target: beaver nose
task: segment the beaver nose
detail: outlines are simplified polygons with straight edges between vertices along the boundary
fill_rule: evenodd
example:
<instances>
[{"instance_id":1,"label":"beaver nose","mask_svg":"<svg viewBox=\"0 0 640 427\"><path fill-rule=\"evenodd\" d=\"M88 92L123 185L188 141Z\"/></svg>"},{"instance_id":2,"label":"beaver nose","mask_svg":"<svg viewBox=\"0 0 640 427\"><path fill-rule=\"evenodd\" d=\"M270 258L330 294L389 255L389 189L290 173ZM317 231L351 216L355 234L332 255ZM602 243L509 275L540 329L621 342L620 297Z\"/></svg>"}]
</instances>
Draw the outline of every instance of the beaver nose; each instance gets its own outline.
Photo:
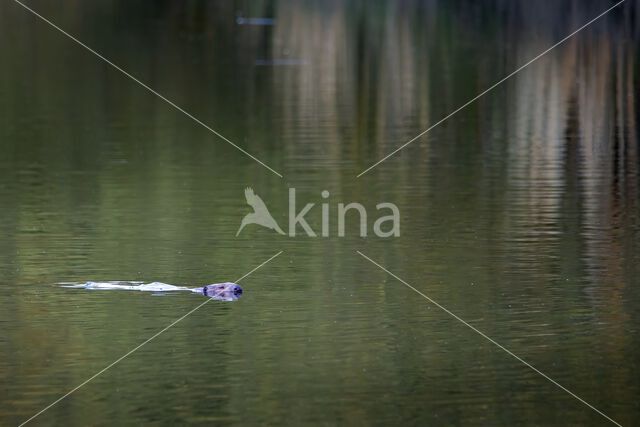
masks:
<instances>
[{"instance_id":1,"label":"beaver nose","mask_svg":"<svg viewBox=\"0 0 640 427\"><path fill-rule=\"evenodd\" d=\"M233 291L236 296L240 296L243 292L242 288L239 286L235 286Z\"/></svg>"}]
</instances>

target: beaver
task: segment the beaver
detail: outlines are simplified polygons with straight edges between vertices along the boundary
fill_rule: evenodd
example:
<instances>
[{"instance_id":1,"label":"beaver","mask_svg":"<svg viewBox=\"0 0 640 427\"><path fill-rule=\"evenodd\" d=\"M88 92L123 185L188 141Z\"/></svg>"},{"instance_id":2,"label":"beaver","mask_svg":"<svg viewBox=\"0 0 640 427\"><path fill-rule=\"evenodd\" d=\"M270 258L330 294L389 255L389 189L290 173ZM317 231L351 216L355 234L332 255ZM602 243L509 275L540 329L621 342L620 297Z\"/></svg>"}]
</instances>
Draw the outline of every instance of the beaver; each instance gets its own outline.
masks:
<instances>
[{"instance_id":1,"label":"beaver","mask_svg":"<svg viewBox=\"0 0 640 427\"><path fill-rule=\"evenodd\" d=\"M167 284L160 282L145 283L137 281L120 281L98 282L88 281L90 282L72 284L66 283L61 285L64 287L88 289L93 290L132 290L161 293L162 292L187 291L200 294L213 299L223 301L234 301L240 298L243 294L243 290L239 285L232 282L226 282L206 285L202 287L192 288Z\"/></svg>"}]
</instances>

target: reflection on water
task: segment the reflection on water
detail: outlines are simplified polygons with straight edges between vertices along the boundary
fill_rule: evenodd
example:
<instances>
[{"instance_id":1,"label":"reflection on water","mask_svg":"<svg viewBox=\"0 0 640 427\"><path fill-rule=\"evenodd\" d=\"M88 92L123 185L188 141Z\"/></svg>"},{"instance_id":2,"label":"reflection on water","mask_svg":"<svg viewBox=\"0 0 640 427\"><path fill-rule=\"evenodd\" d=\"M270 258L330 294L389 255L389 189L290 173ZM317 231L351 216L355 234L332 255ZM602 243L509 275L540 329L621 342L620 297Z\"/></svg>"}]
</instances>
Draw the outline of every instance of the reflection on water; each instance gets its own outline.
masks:
<instances>
[{"instance_id":1,"label":"reflection on water","mask_svg":"<svg viewBox=\"0 0 640 427\"><path fill-rule=\"evenodd\" d=\"M66 292L53 284L62 281L113 280L160 281L194 286L237 279L282 249L286 253L242 281L243 298L233 304L212 302L38 418L42 424L237 423L348 423L596 425L605 419L465 328L356 255L361 250L619 422L631 426L640 418L640 345L638 136L637 123L639 7L628 2L361 178L354 176L607 8L608 0L537 2L497 0L482 5L470 1L338 2L276 1L238 2L158 2L153 9L140 2L107 0L60 9L52 3L34 0L28 4L286 176L280 179L9 1L0 5L0 145L0 344L0 424L18 424L197 305L187 294L159 299L133 293ZM330 190L331 202L396 203L402 212L401 238L360 240L356 227L346 238L290 238L256 227L234 237L246 209L243 192L248 185L256 189L280 224L287 224L287 188L295 187L300 199L321 204L320 191ZM320 208L308 215L312 227L319 230Z\"/></svg>"}]
</instances>

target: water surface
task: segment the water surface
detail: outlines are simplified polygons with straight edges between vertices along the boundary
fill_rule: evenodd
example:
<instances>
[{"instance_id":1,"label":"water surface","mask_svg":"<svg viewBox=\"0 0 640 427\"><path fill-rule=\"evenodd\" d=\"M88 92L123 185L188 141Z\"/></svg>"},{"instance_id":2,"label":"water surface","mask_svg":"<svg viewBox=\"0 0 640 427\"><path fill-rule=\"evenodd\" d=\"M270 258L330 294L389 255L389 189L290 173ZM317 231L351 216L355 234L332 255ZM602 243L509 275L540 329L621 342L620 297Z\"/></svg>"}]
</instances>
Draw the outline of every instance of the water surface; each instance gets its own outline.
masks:
<instances>
[{"instance_id":1,"label":"water surface","mask_svg":"<svg viewBox=\"0 0 640 427\"><path fill-rule=\"evenodd\" d=\"M606 419L490 343L358 255L358 249L623 425L640 421L640 342L638 140L638 7L631 0L361 178L356 175L608 7L611 1L478 2L161 2L152 8L143 2L101 1L60 8L46 1L29 1L30 6L284 175L279 178L10 1L0 5L0 334L0 424L17 425L203 301L196 295L155 296L124 292L81 292L53 286L60 281L141 280L193 285L236 280L282 249L284 253L240 282L246 293L235 303L211 302L37 418L39 425L242 424L606 425ZM321 191L329 191L331 237L287 237L253 226L234 237L247 208L242 193L253 186L281 225L287 224L287 189L296 188L299 203L322 203ZM402 210L400 238L361 238L354 224L344 237L337 237L336 204L356 201L368 207L370 232L377 202L393 202ZM237 16L273 18L273 25L238 25ZM319 205L307 217L317 233L321 226Z\"/></svg>"}]
</instances>

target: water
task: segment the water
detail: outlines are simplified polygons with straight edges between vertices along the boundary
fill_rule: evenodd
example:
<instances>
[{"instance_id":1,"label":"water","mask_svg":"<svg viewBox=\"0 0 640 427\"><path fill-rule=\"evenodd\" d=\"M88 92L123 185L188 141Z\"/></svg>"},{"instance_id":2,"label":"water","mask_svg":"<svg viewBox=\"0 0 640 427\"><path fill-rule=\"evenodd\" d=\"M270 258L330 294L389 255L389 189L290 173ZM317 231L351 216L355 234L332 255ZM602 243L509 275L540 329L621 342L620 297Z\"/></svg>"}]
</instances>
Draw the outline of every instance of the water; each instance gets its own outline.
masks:
<instances>
[{"instance_id":1,"label":"water","mask_svg":"<svg viewBox=\"0 0 640 427\"><path fill-rule=\"evenodd\" d=\"M191 294L161 297L129 292L83 292L55 287L56 281L152 280L193 286L238 279L281 250L282 254L241 281L246 294L236 303L210 302L32 421L41 425L232 424L607 425L607 420L357 254L359 250L624 426L640 421L640 344L638 140L638 7L631 0L359 179L356 175L608 7L611 1L559 2L544 5L498 0L482 5L472 2L162 2L151 8L141 2L103 1L61 9L45 1L29 1L30 6L284 175L279 178L10 1L0 5L0 214L0 425L18 425L204 301ZM250 211L242 192L252 186L281 225L287 224L287 191L295 187L299 203L317 203L308 220L319 234L321 191L330 191L330 237L283 236L251 225L235 238L242 217ZM338 203L361 202L369 210L369 237L360 238L355 224L338 238L335 212ZM401 237L379 238L370 234L377 202L394 202L401 211ZM237 25L237 17L274 19L271 25Z\"/></svg>"}]
</instances>

